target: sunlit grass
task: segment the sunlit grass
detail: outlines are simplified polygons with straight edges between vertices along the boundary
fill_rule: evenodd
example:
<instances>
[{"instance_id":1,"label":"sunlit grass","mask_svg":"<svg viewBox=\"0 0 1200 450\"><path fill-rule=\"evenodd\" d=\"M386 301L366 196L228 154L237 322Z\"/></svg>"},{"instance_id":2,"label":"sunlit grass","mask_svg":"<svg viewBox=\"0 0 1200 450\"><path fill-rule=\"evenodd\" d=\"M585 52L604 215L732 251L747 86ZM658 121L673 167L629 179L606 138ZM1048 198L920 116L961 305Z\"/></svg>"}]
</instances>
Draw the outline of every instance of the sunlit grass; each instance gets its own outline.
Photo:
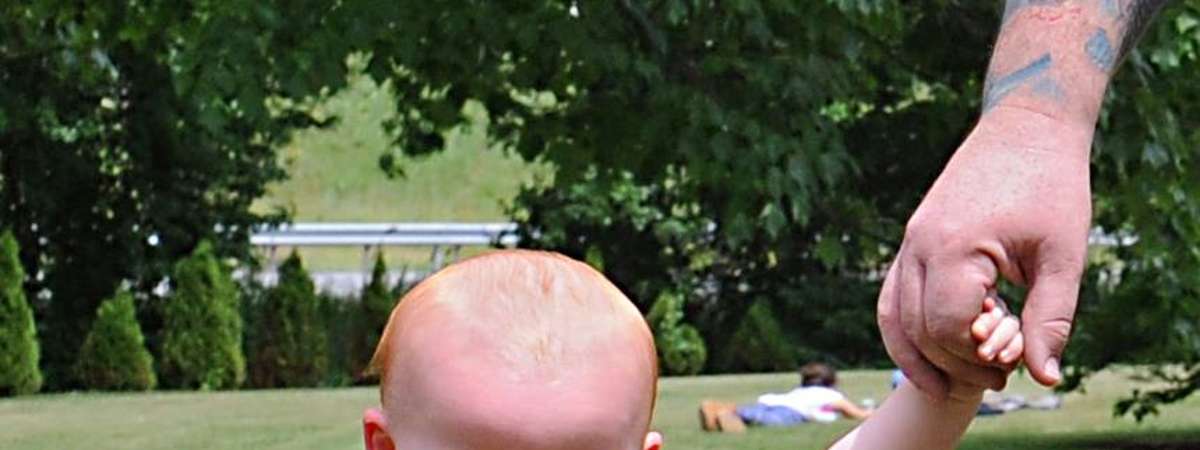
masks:
<instances>
[{"instance_id":1,"label":"sunlit grass","mask_svg":"<svg viewBox=\"0 0 1200 450\"><path fill-rule=\"evenodd\" d=\"M95 450L138 449L274 449L349 450L362 448L358 422L363 409L377 402L377 391L371 387L346 389L251 391L210 393L168 392L141 394L58 394L0 400L0 449L15 450L86 448ZM1087 395L1069 394L1062 410L1048 412L1024 411L975 421L962 448L969 449L1173 449L1200 448L1200 400L1192 399L1163 409L1163 414L1140 426L1130 419L1112 418L1112 403L1131 389L1130 381L1109 372L1089 382ZM748 450L819 449L853 426L844 421L829 425L806 425L784 429L754 429L744 435L723 435L700 432L695 409L700 399L715 398L748 402L761 392L786 390L796 381L793 374L769 374L663 379L654 426L667 436L667 449L737 449ZM882 400L888 391L888 373L879 371L856 371L841 373L842 389L857 402L867 397ZM1033 395L1043 392L1024 380L1014 380L1012 391Z\"/></svg>"},{"instance_id":2,"label":"sunlit grass","mask_svg":"<svg viewBox=\"0 0 1200 450\"><path fill-rule=\"evenodd\" d=\"M395 222L449 221L454 222L489 222L506 220L503 206L512 200L522 184L532 182L536 173L548 171L488 145L485 135L486 115L477 104L466 108L476 123L446 134L447 149L443 152L420 158L402 158L399 165L405 169L405 177L389 179L379 167L379 158L391 145L380 123L395 111L390 94L364 76L353 76L348 89L320 106L329 114L338 116L341 120L331 128L300 131L280 152L291 178L269 188L269 194L253 206L258 212L281 208L291 211L295 221ZM352 270L360 267L362 250L357 248L308 249L301 252L310 268ZM386 255L393 266L428 266L431 248L391 249Z\"/></svg>"}]
</instances>

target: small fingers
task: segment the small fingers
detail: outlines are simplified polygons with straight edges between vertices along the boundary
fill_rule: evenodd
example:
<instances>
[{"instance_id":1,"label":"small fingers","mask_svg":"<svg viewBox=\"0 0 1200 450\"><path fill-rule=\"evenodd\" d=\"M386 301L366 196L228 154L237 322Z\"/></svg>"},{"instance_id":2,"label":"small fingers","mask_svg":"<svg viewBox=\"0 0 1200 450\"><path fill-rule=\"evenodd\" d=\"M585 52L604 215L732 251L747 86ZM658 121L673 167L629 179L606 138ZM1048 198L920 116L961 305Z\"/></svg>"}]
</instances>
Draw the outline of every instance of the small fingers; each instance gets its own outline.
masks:
<instances>
[{"instance_id":1,"label":"small fingers","mask_svg":"<svg viewBox=\"0 0 1200 450\"><path fill-rule=\"evenodd\" d=\"M986 341L1005 316L1003 310L996 308L988 308L989 302L994 302L989 298L985 300L985 312L978 316L971 327L972 337L976 340L980 342Z\"/></svg>"},{"instance_id":2,"label":"small fingers","mask_svg":"<svg viewBox=\"0 0 1200 450\"><path fill-rule=\"evenodd\" d=\"M1005 316L999 320L999 324L994 329L984 342L978 347L977 352L978 356L985 362L990 362L994 360L1001 351L1007 349L1016 336L1020 335L1020 323L1014 316Z\"/></svg>"},{"instance_id":3,"label":"small fingers","mask_svg":"<svg viewBox=\"0 0 1200 450\"><path fill-rule=\"evenodd\" d=\"M988 313L995 309L997 305L996 301L994 297L990 295L984 298L983 307L983 312Z\"/></svg>"},{"instance_id":4,"label":"small fingers","mask_svg":"<svg viewBox=\"0 0 1200 450\"><path fill-rule=\"evenodd\" d=\"M1021 359L1024 352L1024 338L1022 333L1017 333L1009 343L1007 347L999 353L998 361L1006 366L1013 365Z\"/></svg>"}]
</instances>

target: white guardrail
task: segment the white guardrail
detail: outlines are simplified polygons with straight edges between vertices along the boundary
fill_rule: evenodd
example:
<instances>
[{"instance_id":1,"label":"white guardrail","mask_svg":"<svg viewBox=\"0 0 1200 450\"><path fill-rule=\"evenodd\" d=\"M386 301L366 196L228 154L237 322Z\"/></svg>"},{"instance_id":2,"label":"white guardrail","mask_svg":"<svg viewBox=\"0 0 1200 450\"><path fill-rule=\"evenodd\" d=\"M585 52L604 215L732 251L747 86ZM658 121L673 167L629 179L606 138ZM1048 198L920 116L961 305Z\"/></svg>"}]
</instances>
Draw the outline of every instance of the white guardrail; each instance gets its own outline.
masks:
<instances>
[{"instance_id":1,"label":"white guardrail","mask_svg":"<svg viewBox=\"0 0 1200 450\"><path fill-rule=\"evenodd\" d=\"M370 249L391 246L428 247L432 249L431 258L431 270L436 271L447 263L457 260L462 247L499 245L507 247L515 246L518 240L516 235L517 225L512 223L372 223L300 222L272 227L263 227L252 233L250 239L251 245L267 249L269 266L274 267L276 250L280 247L352 246L363 247L364 271L370 271Z\"/></svg>"},{"instance_id":2,"label":"white guardrail","mask_svg":"<svg viewBox=\"0 0 1200 450\"><path fill-rule=\"evenodd\" d=\"M515 223L297 223L281 225L277 228L265 228L253 233L250 239L252 245L265 247L286 246L426 246L439 247L480 246L498 244L505 246L514 246L518 239L514 233L518 227Z\"/></svg>"}]
</instances>

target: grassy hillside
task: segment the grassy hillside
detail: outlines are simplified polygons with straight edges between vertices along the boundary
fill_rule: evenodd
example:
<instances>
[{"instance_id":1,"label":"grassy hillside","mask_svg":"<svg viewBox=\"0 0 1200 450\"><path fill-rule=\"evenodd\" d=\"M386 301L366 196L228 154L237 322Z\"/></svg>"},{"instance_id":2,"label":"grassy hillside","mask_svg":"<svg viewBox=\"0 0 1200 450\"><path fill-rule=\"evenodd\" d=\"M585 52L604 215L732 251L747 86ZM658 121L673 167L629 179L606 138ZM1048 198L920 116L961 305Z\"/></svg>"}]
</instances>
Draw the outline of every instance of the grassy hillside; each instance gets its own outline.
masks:
<instances>
[{"instance_id":1,"label":"grassy hillside","mask_svg":"<svg viewBox=\"0 0 1200 450\"><path fill-rule=\"evenodd\" d=\"M504 221L503 205L515 195L522 184L531 181L540 169L498 149L488 147L483 131L486 121L485 113L477 106L468 107L468 111L477 121L476 125L449 133L447 151L422 158L407 158L400 160L407 176L391 180L379 169L378 160L390 144L380 124L395 111L389 92L364 76L353 76L348 89L321 105L324 112L341 118L333 128L300 131L280 153L291 176L287 181L269 187L269 195L254 206L258 211L283 207L292 212L296 221L398 222L407 221ZM355 269L361 266L361 249L307 249L302 253L310 267ZM428 249L392 250L388 251L389 262L421 266L430 258Z\"/></svg>"},{"instance_id":2,"label":"grassy hillside","mask_svg":"<svg viewBox=\"0 0 1200 450\"><path fill-rule=\"evenodd\" d=\"M401 160L408 176L389 180L378 167L378 158L390 145L380 124L395 112L390 94L364 76L353 76L348 89L320 106L327 113L341 118L333 128L300 131L281 152L292 179L271 187L268 197L259 202L258 208L283 206L293 211L297 221L425 221L432 220L485 221L503 219L501 203L514 195L521 183L530 180L534 169L517 158L506 156L501 150L488 148L482 128L486 124L482 110L476 107L467 109L481 123L468 129L458 130L447 135L448 148L445 152L424 158Z\"/></svg>"},{"instance_id":3,"label":"grassy hillside","mask_svg":"<svg viewBox=\"0 0 1200 450\"><path fill-rule=\"evenodd\" d=\"M349 450L362 448L359 420L363 409L379 401L376 388L356 388L352 389L219 392L165 392L142 394L59 394L0 400L0 448L11 450L86 448L97 450L138 449L146 450L167 449L202 450L230 449ZM973 450L1046 449L1074 450L1095 449L1148 449L1167 450L1200 448L1200 399L1195 398L1164 408L1161 416L1139 426L1130 419L1111 417L1112 402L1132 389L1128 380L1109 372L1089 382L1087 395L1074 394L1067 397L1063 408L1053 412L1021 411L1001 416L977 419L961 448ZM794 374L675 378L662 380L654 427L666 435L666 450L817 450L853 426L845 420L831 425L809 425L780 429L754 429L744 435L707 434L698 430L695 407L705 397L749 402L760 392L785 390L796 382ZM888 374L880 371L854 371L841 374L843 389L854 401L869 397L882 400L887 392ZM1041 392L1026 380L1014 380L1014 391L1030 394Z\"/></svg>"}]
</instances>

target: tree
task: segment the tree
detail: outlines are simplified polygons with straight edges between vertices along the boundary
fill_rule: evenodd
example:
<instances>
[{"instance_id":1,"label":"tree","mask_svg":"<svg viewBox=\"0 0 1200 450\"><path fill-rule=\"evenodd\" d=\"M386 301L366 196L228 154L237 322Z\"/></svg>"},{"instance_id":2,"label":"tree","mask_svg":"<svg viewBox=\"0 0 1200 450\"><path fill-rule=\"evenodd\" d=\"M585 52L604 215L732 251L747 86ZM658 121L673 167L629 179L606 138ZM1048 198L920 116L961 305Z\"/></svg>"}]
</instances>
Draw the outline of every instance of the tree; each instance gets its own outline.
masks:
<instances>
[{"instance_id":1,"label":"tree","mask_svg":"<svg viewBox=\"0 0 1200 450\"><path fill-rule=\"evenodd\" d=\"M315 386L325 379L328 360L328 341L320 303L314 289L313 282L304 268L298 253L293 252L278 269L278 284L268 290L256 314L256 333L250 374L252 386L261 387L308 387Z\"/></svg>"},{"instance_id":2,"label":"tree","mask_svg":"<svg viewBox=\"0 0 1200 450\"><path fill-rule=\"evenodd\" d=\"M556 249L578 258L605 261L606 273L647 311L663 291L683 294L685 320L699 329L716 361L737 348L733 333L759 301L774 310L800 302L808 322L827 315L858 318L872 297L856 286L873 283L896 250L904 221L978 114L982 77L1001 11L996 3L878 0L798 2L613 1L341 1L296 7L294 3L235 1L218 4L156 5L109 1L80 3L16 2L0 8L0 203L0 220L14 225L25 268L45 276L28 283L30 291L51 294L35 306L46 328L47 377L56 385L95 304L118 279L130 279L147 292L175 260L203 237L211 237L219 254L244 255L248 226L264 219L247 209L267 181L281 176L273 149L295 127L319 122L308 101L343 85L346 55L363 52L367 74L390 88L398 108L388 125L396 144L379 161L391 173L401 173L394 152L421 155L443 148L442 132L465 123L464 102L476 100L487 110L491 142L557 169L548 187L530 187L512 206L525 246ZM1196 273L1197 133L1197 1L1175 2L1113 83L1095 151L1096 220L1107 232L1137 235L1136 242L1107 252L1093 270L1079 328L1081 343L1101 343L1111 336L1086 322L1141 294L1152 296L1141 320L1179 330L1152 344L1174 348L1163 361L1193 367L1197 347L1186 328L1161 321L1188 316L1199 299L1187 272ZM1085 344L1078 346L1081 376L1128 357ZM878 350L850 356L866 364L877 360ZM855 288L809 291L809 285L840 284ZM839 303L823 297L831 292L854 295ZM864 337L865 322L848 335Z\"/></svg>"},{"instance_id":3,"label":"tree","mask_svg":"<svg viewBox=\"0 0 1200 450\"><path fill-rule=\"evenodd\" d=\"M84 339L75 368L79 378L87 388L106 390L149 390L154 388L157 382L153 367L153 359L145 345L143 334L135 316L133 297L127 289L122 288L111 298L103 302L97 311L92 327Z\"/></svg>"},{"instance_id":4,"label":"tree","mask_svg":"<svg viewBox=\"0 0 1200 450\"><path fill-rule=\"evenodd\" d=\"M23 286L25 275L18 257L18 245L11 232L5 231L0 237L0 394L6 393L20 395L35 393L40 389L43 380L39 367L39 351L33 314L24 294Z\"/></svg>"},{"instance_id":5,"label":"tree","mask_svg":"<svg viewBox=\"0 0 1200 450\"><path fill-rule=\"evenodd\" d=\"M370 73L393 82L401 117L394 122L400 151L416 154L435 151L443 144L428 133L462 123L462 102L477 98L489 113L491 139L531 160L545 161L557 169L549 186L528 188L510 210L522 224L522 246L556 249L577 258L604 261L605 272L645 309L665 291L686 293L685 317L702 331L715 363L737 348L734 334L754 304L782 308L795 301L809 323L831 316L852 318L847 336L868 337L870 310L883 266L895 255L904 222L979 113L984 68L1000 19L1000 3L882 0L802 2L668 0L660 2L522 2L521 7L493 2L427 3L395 14L419 38L374 49ZM1081 377L1117 362L1176 363L1189 369L1163 378L1179 389L1161 399L1176 400L1195 390L1200 379L1199 284L1200 262L1200 164L1196 164L1198 87L1200 2L1174 2L1113 82L1101 121L1093 160L1096 222L1105 232L1137 238L1094 258L1070 360ZM1152 332L1118 346L1110 343L1123 338L1109 321L1134 320ZM879 351L856 349L853 361L879 361ZM815 349L837 357L838 347Z\"/></svg>"},{"instance_id":6,"label":"tree","mask_svg":"<svg viewBox=\"0 0 1200 450\"><path fill-rule=\"evenodd\" d=\"M382 252L378 252L369 284L363 290L360 303L361 311L360 315L362 322L360 329L362 333L354 367L355 377L362 376L366 371L384 330L398 299L389 287L387 268Z\"/></svg>"},{"instance_id":7,"label":"tree","mask_svg":"<svg viewBox=\"0 0 1200 450\"><path fill-rule=\"evenodd\" d=\"M652 329L662 371L671 375L696 375L703 369L707 356L707 352L703 339L696 328L683 322L683 298L677 294L663 293L656 301L646 318Z\"/></svg>"},{"instance_id":8,"label":"tree","mask_svg":"<svg viewBox=\"0 0 1200 450\"><path fill-rule=\"evenodd\" d=\"M1200 165L1198 161L1196 123L1200 118L1200 93L1195 82L1200 57L1195 50L1200 43L1200 2L1174 2L1143 41L1142 51L1134 54L1111 86L1094 151L1092 181L1097 196L1093 204L1096 225L1114 239L1113 245L1094 250L1080 302L1076 329L1068 349L1066 389L1079 388L1087 376L1115 364L1132 364L1158 385L1136 390L1131 397L1117 404L1117 413L1132 413L1138 420L1157 411L1157 406L1182 400L1200 388L1200 238Z\"/></svg>"},{"instance_id":9,"label":"tree","mask_svg":"<svg viewBox=\"0 0 1200 450\"><path fill-rule=\"evenodd\" d=\"M732 333L757 298L781 303L780 286L801 292L807 278L839 277L852 283L867 279L891 254L907 214L962 135L978 107L977 97L957 94L977 91L998 12L995 5L889 1L829 2L747 2L525 2L522 7L475 1L469 9L440 3L406 11L403 20L423 37L408 44L375 49L368 71L394 85L401 117L395 122L398 148L414 154L436 150L442 144L421 134L461 123L463 101L477 98L489 113L491 139L530 160L546 161L557 169L550 187L532 187L516 201L512 213L522 224L523 246L556 249L579 259L593 254L606 262L606 272L645 309L668 288L685 293L685 315L701 330L712 353L733 352ZM957 36L954 46L926 45L947 33Z\"/></svg>"},{"instance_id":10,"label":"tree","mask_svg":"<svg viewBox=\"0 0 1200 450\"><path fill-rule=\"evenodd\" d=\"M202 241L191 255L176 264L173 276L174 287L171 296L163 304L163 333L160 363L163 383L175 387L209 389L227 389L240 387L245 377L245 360L242 350L242 328L239 293L229 274L214 254L210 243Z\"/></svg>"},{"instance_id":11,"label":"tree","mask_svg":"<svg viewBox=\"0 0 1200 450\"><path fill-rule=\"evenodd\" d=\"M320 7L298 7L292 2L229 1L215 2L152 3L103 0L92 2L6 2L0 9L0 149L0 222L10 225L22 249L21 260L30 273L39 274L27 283L27 292L37 292L35 307L44 335L43 359L50 388L74 387L70 369L97 305L120 280L130 280L135 291L147 294L169 274L172 264L208 237L217 254L249 259L248 234L255 225L282 220L282 214L251 211L250 204L264 194L266 184L284 176L275 151L295 128L323 123L310 109L322 89L336 90L345 83L345 60L360 31L341 13L335 1ZM152 307L142 307L152 337L161 324Z\"/></svg>"}]
</instances>

